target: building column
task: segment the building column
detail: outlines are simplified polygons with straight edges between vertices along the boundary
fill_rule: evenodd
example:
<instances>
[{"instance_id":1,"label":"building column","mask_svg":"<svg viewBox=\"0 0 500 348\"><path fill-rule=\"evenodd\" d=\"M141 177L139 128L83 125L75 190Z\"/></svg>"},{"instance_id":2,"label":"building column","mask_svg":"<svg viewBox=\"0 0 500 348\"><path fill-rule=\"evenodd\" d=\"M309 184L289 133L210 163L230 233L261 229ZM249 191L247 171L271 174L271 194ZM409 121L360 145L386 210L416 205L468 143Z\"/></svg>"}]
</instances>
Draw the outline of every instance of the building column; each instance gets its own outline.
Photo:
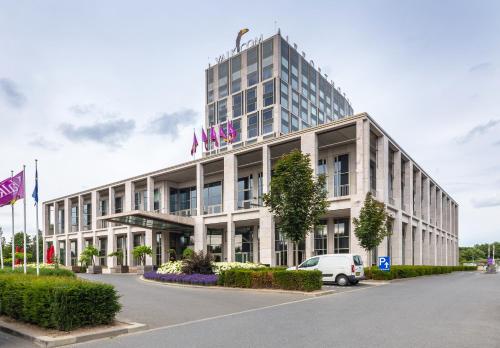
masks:
<instances>
[{"instance_id":1,"label":"building column","mask_svg":"<svg viewBox=\"0 0 500 348\"><path fill-rule=\"evenodd\" d=\"M260 262L267 265L276 266L275 253L275 245L274 241L275 237L275 225L274 220L270 212L267 211L267 209L262 209L259 219L259 223L260 257Z\"/></svg>"},{"instance_id":2,"label":"building column","mask_svg":"<svg viewBox=\"0 0 500 348\"><path fill-rule=\"evenodd\" d=\"M144 210L149 211L154 211L154 181L153 177L149 176L148 176L146 180L147 182L147 201L146 206Z\"/></svg>"},{"instance_id":3,"label":"building column","mask_svg":"<svg viewBox=\"0 0 500 348\"><path fill-rule=\"evenodd\" d=\"M401 187L401 152L399 151L395 151L394 154L394 169L393 177L394 175L393 188L393 195L394 203L395 207L399 209L400 210L403 208L401 203L402 199L401 194L402 196Z\"/></svg>"},{"instance_id":4,"label":"building column","mask_svg":"<svg viewBox=\"0 0 500 348\"><path fill-rule=\"evenodd\" d=\"M69 198L65 198L64 201L64 230L66 234L71 232L71 202Z\"/></svg>"},{"instance_id":5,"label":"building column","mask_svg":"<svg viewBox=\"0 0 500 348\"><path fill-rule=\"evenodd\" d=\"M153 255L151 256L146 256L146 265L153 265L153 258L155 254L155 250L154 245L155 239L153 233L154 232L150 229L146 229L145 232L145 244L146 246L150 246L153 250Z\"/></svg>"},{"instance_id":6,"label":"building column","mask_svg":"<svg viewBox=\"0 0 500 348\"><path fill-rule=\"evenodd\" d=\"M78 231L83 231L83 204L84 204L82 195L79 195L78 198Z\"/></svg>"},{"instance_id":7,"label":"building column","mask_svg":"<svg viewBox=\"0 0 500 348\"><path fill-rule=\"evenodd\" d=\"M327 253L329 254L333 254L334 252L334 220L333 218L329 218L325 221L327 221Z\"/></svg>"},{"instance_id":8,"label":"building column","mask_svg":"<svg viewBox=\"0 0 500 348\"><path fill-rule=\"evenodd\" d=\"M127 265L130 266L134 266L134 265L133 258L134 260L133 254L133 250L134 246L133 241L133 235L131 231L131 227L129 226L127 226L126 241L126 247L127 261Z\"/></svg>"},{"instance_id":9,"label":"building column","mask_svg":"<svg viewBox=\"0 0 500 348\"><path fill-rule=\"evenodd\" d=\"M228 216L228 219L226 231L226 252L225 254L228 262L234 262L235 258L235 252L234 248L235 238L235 225L233 221L232 222L232 217Z\"/></svg>"},{"instance_id":10,"label":"building column","mask_svg":"<svg viewBox=\"0 0 500 348\"><path fill-rule=\"evenodd\" d=\"M393 222L393 229L391 237L391 262L395 265L399 265L403 264L402 257L402 214L400 209L395 215Z\"/></svg>"},{"instance_id":11,"label":"building column","mask_svg":"<svg viewBox=\"0 0 500 348\"><path fill-rule=\"evenodd\" d=\"M123 206L123 212L127 212L133 210L134 208L133 186L133 185L132 181L128 181L126 182L125 183L125 188Z\"/></svg>"},{"instance_id":12,"label":"building column","mask_svg":"<svg viewBox=\"0 0 500 348\"><path fill-rule=\"evenodd\" d=\"M59 240L56 235L55 237L54 235L53 239L54 253L54 258L57 258L59 261L60 262L64 260L60 260L60 259Z\"/></svg>"},{"instance_id":13,"label":"building column","mask_svg":"<svg viewBox=\"0 0 500 348\"><path fill-rule=\"evenodd\" d=\"M376 182L377 188L377 200L387 203L388 201L389 190L388 189L388 175L389 177L388 169L389 163L388 158L389 148L389 144L387 136L383 135L377 138L377 178Z\"/></svg>"},{"instance_id":14,"label":"building column","mask_svg":"<svg viewBox=\"0 0 500 348\"><path fill-rule=\"evenodd\" d=\"M58 235L60 233L59 228L59 205L56 201L54 204L54 235Z\"/></svg>"},{"instance_id":15,"label":"building column","mask_svg":"<svg viewBox=\"0 0 500 348\"><path fill-rule=\"evenodd\" d=\"M236 210L237 186L237 179L238 181L237 172L237 157L233 154L228 154L224 156L224 169L223 192L223 212L230 213Z\"/></svg>"},{"instance_id":16,"label":"building column","mask_svg":"<svg viewBox=\"0 0 500 348\"><path fill-rule=\"evenodd\" d=\"M169 255L170 243L170 232L163 231L162 234L162 255L161 257L162 263L165 263L169 261L170 253Z\"/></svg>"},{"instance_id":17,"label":"building column","mask_svg":"<svg viewBox=\"0 0 500 348\"><path fill-rule=\"evenodd\" d=\"M96 191L92 191L91 194L91 227L94 232L97 228L97 218L98 208L97 210L99 199L100 194Z\"/></svg>"},{"instance_id":18,"label":"building column","mask_svg":"<svg viewBox=\"0 0 500 348\"><path fill-rule=\"evenodd\" d=\"M107 240L107 253L108 255L116 251L116 238L114 234L113 229L112 227L108 227ZM108 268L115 267L117 266L117 258L108 256L107 261ZM126 256L127 255L124 255L124 260Z\"/></svg>"},{"instance_id":19,"label":"building column","mask_svg":"<svg viewBox=\"0 0 500 348\"><path fill-rule=\"evenodd\" d=\"M314 250L314 229L306 236L305 241L305 259L307 259L313 256Z\"/></svg>"},{"instance_id":20,"label":"building column","mask_svg":"<svg viewBox=\"0 0 500 348\"><path fill-rule=\"evenodd\" d=\"M370 188L370 176L369 172L370 152L370 146L369 142L370 138L370 124L368 119L361 119L356 121L356 196L363 201L366 194Z\"/></svg>"},{"instance_id":21,"label":"building column","mask_svg":"<svg viewBox=\"0 0 500 348\"><path fill-rule=\"evenodd\" d=\"M305 154L309 154L311 162L311 166L313 170L313 175L316 175L317 170L318 156L317 135L313 132L309 132L301 135L300 142L301 140L301 151Z\"/></svg>"},{"instance_id":22,"label":"building column","mask_svg":"<svg viewBox=\"0 0 500 348\"><path fill-rule=\"evenodd\" d=\"M271 174L271 157L270 148L267 144L262 147L262 180L262 185L263 193L268 193Z\"/></svg>"},{"instance_id":23,"label":"building column","mask_svg":"<svg viewBox=\"0 0 500 348\"><path fill-rule=\"evenodd\" d=\"M204 178L204 168L202 163L197 163L196 166L196 176L197 198L197 216L201 217L203 214L204 204L203 200ZM169 195L169 188L167 183L166 185L167 195ZM169 207L168 208L169 203L167 203L167 208L166 213L170 212ZM169 202L169 199L167 197L166 202ZM195 241L196 239L196 229L195 231ZM203 223L203 220L200 222ZM204 250L203 248L200 250ZM206 237L206 232L205 235Z\"/></svg>"},{"instance_id":24,"label":"building column","mask_svg":"<svg viewBox=\"0 0 500 348\"><path fill-rule=\"evenodd\" d=\"M207 251L207 228L205 224L204 225L204 220L202 216L199 216L195 217L194 235L195 243L194 248L196 252L202 251L205 252Z\"/></svg>"},{"instance_id":25,"label":"building column","mask_svg":"<svg viewBox=\"0 0 500 348\"><path fill-rule=\"evenodd\" d=\"M70 238L66 236L65 241L65 257L66 261L65 263L66 267L71 267L71 249L70 251L71 243Z\"/></svg>"}]
</instances>

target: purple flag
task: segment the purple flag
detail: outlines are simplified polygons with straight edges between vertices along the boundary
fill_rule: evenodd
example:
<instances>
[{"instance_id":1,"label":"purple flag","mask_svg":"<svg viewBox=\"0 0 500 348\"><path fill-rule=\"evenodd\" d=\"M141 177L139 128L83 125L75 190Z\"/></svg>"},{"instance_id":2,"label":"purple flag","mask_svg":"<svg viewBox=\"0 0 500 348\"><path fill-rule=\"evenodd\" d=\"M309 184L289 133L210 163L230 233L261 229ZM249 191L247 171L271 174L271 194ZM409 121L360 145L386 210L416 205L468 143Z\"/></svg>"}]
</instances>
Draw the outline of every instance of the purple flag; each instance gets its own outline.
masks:
<instances>
[{"instance_id":1,"label":"purple flag","mask_svg":"<svg viewBox=\"0 0 500 348\"><path fill-rule=\"evenodd\" d=\"M202 129L202 141L203 141L205 146L205 150L208 151L208 138L206 133L203 127Z\"/></svg>"},{"instance_id":2,"label":"purple flag","mask_svg":"<svg viewBox=\"0 0 500 348\"><path fill-rule=\"evenodd\" d=\"M219 127L219 135L220 139L224 140L225 142L229 142L229 140L225 133L222 125L220 126Z\"/></svg>"},{"instance_id":3,"label":"purple flag","mask_svg":"<svg viewBox=\"0 0 500 348\"><path fill-rule=\"evenodd\" d=\"M10 204L14 204L16 200L24 198L25 194L24 190L23 175L23 171L22 171L16 175L1 182L0 183L0 207Z\"/></svg>"},{"instance_id":4,"label":"purple flag","mask_svg":"<svg viewBox=\"0 0 500 348\"><path fill-rule=\"evenodd\" d=\"M219 146L218 142L217 135L213 126L212 126L210 130L210 140L214 142L215 146L217 147Z\"/></svg>"},{"instance_id":5,"label":"purple flag","mask_svg":"<svg viewBox=\"0 0 500 348\"><path fill-rule=\"evenodd\" d=\"M237 135L237 133L233 126L233 124L231 120L228 124L228 138L229 138L231 143L236 139Z\"/></svg>"},{"instance_id":6,"label":"purple flag","mask_svg":"<svg viewBox=\"0 0 500 348\"><path fill-rule=\"evenodd\" d=\"M194 131L193 138L193 142L191 150L191 155L194 155L196 153L198 144L197 138L195 133Z\"/></svg>"}]
</instances>

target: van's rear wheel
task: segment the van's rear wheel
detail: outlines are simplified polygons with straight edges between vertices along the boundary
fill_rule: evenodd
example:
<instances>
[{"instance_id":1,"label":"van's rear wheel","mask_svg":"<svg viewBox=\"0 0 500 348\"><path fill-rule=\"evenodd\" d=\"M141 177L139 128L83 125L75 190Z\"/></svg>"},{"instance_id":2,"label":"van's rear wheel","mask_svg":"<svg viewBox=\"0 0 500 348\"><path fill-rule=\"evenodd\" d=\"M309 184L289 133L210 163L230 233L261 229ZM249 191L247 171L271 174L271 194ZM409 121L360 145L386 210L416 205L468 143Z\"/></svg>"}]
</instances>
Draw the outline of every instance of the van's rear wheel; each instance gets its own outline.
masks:
<instances>
[{"instance_id":1,"label":"van's rear wheel","mask_svg":"<svg viewBox=\"0 0 500 348\"><path fill-rule=\"evenodd\" d=\"M336 278L336 284L340 286L344 286L348 285L349 281L347 277L344 275L338 275Z\"/></svg>"}]
</instances>

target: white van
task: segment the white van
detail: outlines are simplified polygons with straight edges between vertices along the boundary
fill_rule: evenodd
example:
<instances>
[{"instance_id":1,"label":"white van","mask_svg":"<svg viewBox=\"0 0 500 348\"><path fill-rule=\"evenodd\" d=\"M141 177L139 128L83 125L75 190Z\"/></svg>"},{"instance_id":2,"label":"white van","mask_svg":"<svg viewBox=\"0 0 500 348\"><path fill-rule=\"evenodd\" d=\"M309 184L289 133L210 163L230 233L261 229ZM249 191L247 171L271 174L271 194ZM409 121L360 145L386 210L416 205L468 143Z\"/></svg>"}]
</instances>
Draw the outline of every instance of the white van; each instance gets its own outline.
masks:
<instances>
[{"instance_id":1,"label":"white van","mask_svg":"<svg viewBox=\"0 0 500 348\"><path fill-rule=\"evenodd\" d=\"M338 285L343 286L350 284L356 285L361 280L365 279L364 274L363 264L361 256L352 254L323 254L325 255L320 255L309 258L299 265L299 270L320 270L323 275L323 282L334 282ZM295 270L295 267L291 267L287 270Z\"/></svg>"}]
</instances>

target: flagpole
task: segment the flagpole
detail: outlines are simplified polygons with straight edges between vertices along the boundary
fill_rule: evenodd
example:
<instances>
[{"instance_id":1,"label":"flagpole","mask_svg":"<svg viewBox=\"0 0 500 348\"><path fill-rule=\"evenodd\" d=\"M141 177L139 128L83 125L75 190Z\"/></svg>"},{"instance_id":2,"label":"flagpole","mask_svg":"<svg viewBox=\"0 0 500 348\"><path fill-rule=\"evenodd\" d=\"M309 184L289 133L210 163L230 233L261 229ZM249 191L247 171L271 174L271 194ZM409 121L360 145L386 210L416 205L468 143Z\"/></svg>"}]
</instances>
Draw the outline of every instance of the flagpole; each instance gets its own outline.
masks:
<instances>
[{"instance_id":1,"label":"flagpole","mask_svg":"<svg viewBox=\"0 0 500 348\"><path fill-rule=\"evenodd\" d=\"M15 235L14 216L14 202L11 203L12 221L12 255L11 259L12 263L12 268L14 271L15 267ZM13 171L11 171L11 182L13 182Z\"/></svg>"},{"instance_id":2,"label":"flagpole","mask_svg":"<svg viewBox=\"0 0 500 348\"><path fill-rule=\"evenodd\" d=\"M24 220L23 241L24 261L24 274L28 273L27 272L27 248L26 243L27 245L26 236L26 189L25 170L26 166L24 164L23 167L23 177L24 197Z\"/></svg>"},{"instance_id":3,"label":"flagpole","mask_svg":"<svg viewBox=\"0 0 500 348\"><path fill-rule=\"evenodd\" d=\"M0 229L0 265L2 270L4 269L3 252L3 231L1 226Z\"/></svg>"},{"instance_id":4,"label":"flagpole","mask_svg":"<svg viewBox=\"0 0 500 348\"><path fill-rule=\"evenodd\" d=\"M39 275L39 222L38 201L38 180L37 163L37 159L35 159L36 177L36 184L35 182L37 193L36 202L36 271L38 277Z\"/></svg>"}]
</instances>

